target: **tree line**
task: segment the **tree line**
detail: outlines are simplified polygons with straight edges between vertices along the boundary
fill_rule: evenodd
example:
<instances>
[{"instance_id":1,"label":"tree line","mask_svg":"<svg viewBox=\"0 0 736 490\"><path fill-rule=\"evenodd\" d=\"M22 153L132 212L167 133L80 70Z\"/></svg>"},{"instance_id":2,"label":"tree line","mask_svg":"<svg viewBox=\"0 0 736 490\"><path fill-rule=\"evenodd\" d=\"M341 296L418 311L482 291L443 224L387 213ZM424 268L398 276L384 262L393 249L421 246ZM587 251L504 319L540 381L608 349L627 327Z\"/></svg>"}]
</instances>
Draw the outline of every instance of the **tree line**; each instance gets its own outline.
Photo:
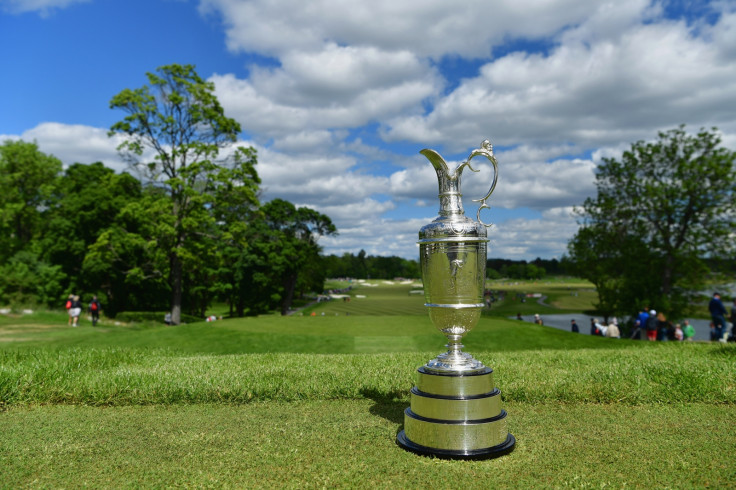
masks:
<instances>
[{"instance_id":1,"label":"tree line","mask_svg":"<svg viewBox=\"0 0 736 490\"><path fill-rule=\"evenodd\" d=\"M5 141L0 147L0 184L5 191L0 198L0 302L59 306L70 292L99 295L107 312L170 310L173 324L179 324L182 312L202 317L215 299L229 303L232 315L257 314L277 309L287 313L295 295L304 290L321 290L324 276L320 263L319 237L338 233L330 218L310 208L298 208L283 199L260 203L256 149L236 144L241 125L226 116L214 94L214 85L201 79L192 66L169 65L147 74L149 84L137 89L125 89L111 99L110 107L124 111L126 116L111 127L110 135L122 138L118 151L129 164L128 172L117 173L100 163L74 164L65 169L57 158L40 152L35 142Z\"/></svg>"},{"instance_id":2,"label":"tree line","mask_svg":"<svg viewBox=\"0 0 736 490\"><path fill-rule=\"evenodd\" d=\"M128 173L118 173L98 162L90 164L75 163L63 170L60 160L39 151L36 144L22 141L6 141L0 147L0 182L7 191L0 198L0 303L16 305L43 305L60 308L69 292L85 293L88 300L94 293L103 300L106 313L113 316L120 311L163 311L171 307L171 263L169 255L174 233L172 205L164 189L151 183L145 183ZM202 317L213 300L230 303L233 315L257 314L276 309L287 311L297 291L322 291L324 276L317 237L337 232L328 217L308 208L297 208L289 202L278 199L262 204L249 203L238 210L231 190L224 183L216 195L202 201L197 212L188 216L187 228L192 234L180 247L183 266L180 279L185 313Z\"/></svg>"},{"instance_id":3,"label":"tree line","mask_svg":"<svg viewBox=\"0 0 736 490\"><path fill-rule=\"evenodd\" d=\"M376 256L368 255L362 250L357 254L347 252L340 256L334 255L328 255L323 258L323 266L327 277L337 278L341 277L361 279L378 279L419 278L421 274L418 260L408 259L395 256ZM487 278L492 279L508 278L513 279L541 279L548 275L558 276L567 273L571 266L564 260L538 258L532 261L497 258L489 258L487 262Z\"/></svg>"}]
</instances>

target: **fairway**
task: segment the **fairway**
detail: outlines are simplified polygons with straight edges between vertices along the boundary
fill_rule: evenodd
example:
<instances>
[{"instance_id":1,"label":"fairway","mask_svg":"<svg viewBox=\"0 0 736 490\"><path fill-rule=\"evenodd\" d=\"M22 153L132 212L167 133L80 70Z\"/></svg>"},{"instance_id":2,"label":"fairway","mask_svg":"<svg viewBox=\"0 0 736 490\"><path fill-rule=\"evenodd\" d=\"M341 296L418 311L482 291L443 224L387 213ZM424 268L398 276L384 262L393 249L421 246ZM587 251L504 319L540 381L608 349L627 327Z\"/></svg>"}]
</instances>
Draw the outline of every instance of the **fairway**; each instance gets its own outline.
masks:
<instances>
[{"instance_id":1,"label":"fairway","mask_svg":"<svg viewBox=\"0 0 736 490\"><path fill-rule=\"evenodd\" d=\"M448 461L416 456L397 447L394 437L402 427L415 369L443 350L444 337L435 330L422 307L423 298L410 293L411 285L386 284L352 290L366 298L319 303L301 315L233 319L179 326L117 325L108 320L99 327L68 328L61 312L0 317L0 480L3 487L145 487L184 486L280 488L327 487L390 487L410 488L464 486L475 488L622 487L726 487L736 482L731 456L736 453L736 438L728 428L736 415L736 350L733 345L698 343L649 343L591 337L487 315L464 339L466 350L494 369L511 432L519 442L514 452L500 459L484 461ZM338 311L355 305L383 315ZM417 314L406 314L418 302Z\"/></svg>"},{"instance_id":2,"label":"fairway","mask_svg":"<svg viewBox=\"0 0 736 490\"><path fill-rule=\"evenodd\" d=\"M414 315L423 316L427 315L424 305L424 294L417 294L422 292L422 281L355 281L348 283L343 283L339 286L350 286L349 299L337 298L327 302L319 303L312 308L306 309L307 313L314 311L320 314L337 315L379 316Z\"/></svg>"}]
</instances>

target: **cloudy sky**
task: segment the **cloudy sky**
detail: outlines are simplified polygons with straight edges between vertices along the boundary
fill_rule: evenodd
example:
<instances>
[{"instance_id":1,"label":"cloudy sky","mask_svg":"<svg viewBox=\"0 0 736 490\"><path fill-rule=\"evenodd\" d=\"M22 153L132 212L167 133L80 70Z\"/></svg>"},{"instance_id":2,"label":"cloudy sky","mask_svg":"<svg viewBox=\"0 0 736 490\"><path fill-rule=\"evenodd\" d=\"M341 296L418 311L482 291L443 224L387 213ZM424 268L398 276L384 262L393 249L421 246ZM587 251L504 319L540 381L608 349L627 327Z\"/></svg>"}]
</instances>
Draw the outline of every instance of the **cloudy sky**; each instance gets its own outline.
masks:
<instances>
[{"instance_id":1,"label":"cloudy sky","mask_svg":"<svg viewBox=\"0 0 736 490\"><path fill-rule=\"evenodd\" d=\"M243 142L258 148L264 201L277 197L327 213L339 228L339 237L321 240L327 253L359 252L417 258L417 230L437 215L437 176L419 150L433 148L449 162L461 162L485 139L491 139L499 162L499 183L482 218L493 223L489 256L517 259L559 258L577 227L571 210L594 192L594 171L603 156L618 156L635 141L653 139L659 131L686 124L689 131L718 126L726 146L736 149L736 5L730 1L565 0L143 0L0 0L0 140L21 138L68 163L101 161L118 170L126 169L106 131L125 114L108 108L110 99L123 89L144 86L146 73L168 63L195 64L200 75L213 82L227 115L241 122ZM466 214L475 216L474 198L483 197L493 177L487 165L479 173L462 175Z\"/></svg>"}]
</instances>

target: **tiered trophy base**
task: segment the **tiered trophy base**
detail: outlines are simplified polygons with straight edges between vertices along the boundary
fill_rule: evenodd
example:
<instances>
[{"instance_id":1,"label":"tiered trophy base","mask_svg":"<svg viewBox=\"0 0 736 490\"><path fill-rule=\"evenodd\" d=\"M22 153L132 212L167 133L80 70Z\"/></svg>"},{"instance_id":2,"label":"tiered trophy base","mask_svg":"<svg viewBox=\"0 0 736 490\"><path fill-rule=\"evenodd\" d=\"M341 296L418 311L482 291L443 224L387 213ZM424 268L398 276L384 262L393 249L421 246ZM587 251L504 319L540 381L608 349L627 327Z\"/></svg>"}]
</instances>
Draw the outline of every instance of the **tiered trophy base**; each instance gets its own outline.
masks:
<instances>
[{"instance_id":1,"label":"tiered trophy base","mask_svg":"<svg viewBox=\"0 0 736 490\"><path fill-rule=\"evenodd\" d=\"M507 430L506 413L501 407L500 391L494 386L492 370L486 367L473 373L433 372L425 366L418 370L417 386L411 390L411 406L405 410L404 429L397 436L397 443L404 448L418 454L457 459L480 459L498 457L514 450L516 440Z\"/></svg>"}]
</instances>

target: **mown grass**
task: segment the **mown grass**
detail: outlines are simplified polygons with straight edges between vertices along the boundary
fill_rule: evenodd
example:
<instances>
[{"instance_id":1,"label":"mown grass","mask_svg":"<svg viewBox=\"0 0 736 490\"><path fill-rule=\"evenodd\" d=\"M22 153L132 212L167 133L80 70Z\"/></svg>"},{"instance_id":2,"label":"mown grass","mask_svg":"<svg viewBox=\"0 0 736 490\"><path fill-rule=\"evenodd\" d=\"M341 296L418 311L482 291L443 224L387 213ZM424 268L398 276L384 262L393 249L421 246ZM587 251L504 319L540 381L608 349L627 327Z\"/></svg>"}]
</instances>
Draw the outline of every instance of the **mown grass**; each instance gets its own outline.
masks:
<instances>
[{"instance_id":1,"label":"mown grass","mask_svg":"<svg viewBox=\"0 0 736 490\"><path fill-rule=\"evenodd\" d=\"M442 350L444 341L423 312L416 315L350 315L325 309L325 315L237 319L172 327L103 323L101 327L68 328L65 315L54 312L0 319L0 487L278 487L389 487L412 488L462 486L474 488L625 487L727 487L735 484L736 438L729 429L736 414L736 346L704 343L651 343L598 338L487 316L465 338L466 350L493 368L517 447L513 453L491 461L447 461L415 456L400 449L393 441L403 422L415 369ZM391 290L365 297L373 313L401 311L396 305L424 299L401 294L398 286L384 286ZM344 305L340 302L317 305L321 308Z\"/></svg>"},{"instance_id":2,"label":"mown grass","mask_svg":"<svg viewBox=\"0 0 736 490\"><path fill-rule=\"evenodd\" d=\"M223 321L203 322L175 327L158 326L118 325L108 322L92 329L88 323L79 328L68 328L60 315L53 325L19 324L10 319L0 319L0 350L12 349L17 350L31 349L56 350L77 347L90 348L125 347L151 349L175 349L180 352L222 354L277 352L337 354L436 351L443 349L446 339L433 326L425 312L420 316L376 316L340 315L242 318ZM563 331L502 318L488 318L484 317L463 340L470 351L510 351L544 349L608 349L617 347L617 341L586 336L572 336ZM641 343L631 343L636 347L642 347Z\"/></svg>"},{"instance_id":3,"label":"mown grass","mask_svg":"<svg viewBox=\"0 0 736 490\"><path fill-rule=\"evenodd\" d=\"M333 315L376 316L404 316L409 315L426 316L426 309L424 305L424 295L412 293L412 291L421 291L421 281L408 281L401 283L390 281L366 281L347 284L333 285L343 287L352 286L351 292L347 293L350 297L348 301L340 299L315 304L305 309L303 314L309 314L314 311L318 314Z\"/></svg>"},{"instance_id":4,"label":"mown grass","mask_svg":"<svg viewBox=\"0 0 736 490\"><path fill-rule=\"evenodd\" d=\"M6 406L37 404L130 405L206 403L245 403L277 400L284 401L376 398L388 401L397 399L407 401L415 370L437 352L413 353L334 355L326 354L292 354L190 355L169 351L109 348L105 349L72 349L57 351L0 351L0 398ZM503 392L504 400L534 403L620 403L632 405L648 403L736 403L735 350L732 346L697 344L658 348L628 348L611 350L482 352L473 353L496 371L496 382Z\"/></svg>"},{"instance_id":5,"label":"mown grass","mask_svg":"<svg viewBox=\"0 0 736 490\"><path fill-rule=\"evenodd\" d=\"M725 430L732 422L734 413L730 406L705 404L664 405L536 404L506 402L510 430L518 440L515 452L500 459L481 461L451 461L420 457L400 449L394 442L405 403L361 400L250 403L242 406L217 404L103 408L57 405L14 409L0 416L0 470L3 487L108 487L361 488L623 488L724 488L734 486L733 456L736 446Z\"/></svg>"}]
</instances>

